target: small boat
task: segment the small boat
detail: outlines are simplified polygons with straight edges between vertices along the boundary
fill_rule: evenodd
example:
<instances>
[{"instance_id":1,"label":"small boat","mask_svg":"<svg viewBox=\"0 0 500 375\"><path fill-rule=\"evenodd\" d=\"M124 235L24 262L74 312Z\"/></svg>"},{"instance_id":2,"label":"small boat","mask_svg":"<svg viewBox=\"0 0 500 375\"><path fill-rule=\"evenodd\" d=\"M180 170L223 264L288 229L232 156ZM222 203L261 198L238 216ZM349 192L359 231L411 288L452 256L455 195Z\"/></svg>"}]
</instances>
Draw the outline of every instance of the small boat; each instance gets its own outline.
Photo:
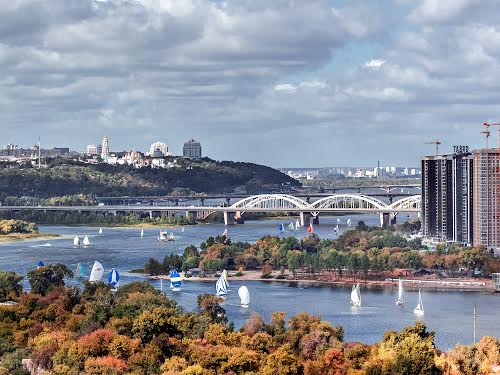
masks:
<instances>
[{"instance_id":1,"label":"small boat","mask_svg":"<svg viewBox=\"0 0 500 375\"><path fill-rule=\"evenodd\" d=\"M141 228L141 232L140 237L144 237L144 228Z\"/></svg>"},{"instance_id":2,"label":"small boat","mask_svg":"<svg viewBox=\"0 0 500 375\"><path fill-rule=\"evenodd\" d=\"M279 229L279 230L281 233L284 232L284 225L281 223L280 222Z\"/></svg>"},{"instance_id":3,"label":"small boat","mask_svg":"<svg viewBox=\"0 0 500 375\"><path fill-rule=\"evenodd\" d=\"M90 282L97 282L101 280L104 273L104 269L101 263L97 261L95 261L93 266L91 272L89 279Z\"/></svg>"},{"instance_id":4,"label":"small boat","mask_svg":"<svg viewBox=\"0 0 500 375\"><path fill-rule=\"evenodd\" d=\"M396 301L396 305L403 305L403 298L402 300L403 292L403 284L401 279L399 279L398 286L398 300Z\"/></svg>"},{"instance_id":5,"label":"small boat","mask_svg":"<svg viewBox=\"0 0 500 375\"><path fill-rule=\"evenodd\" d=\"M37 265L36 269L38 270L45 266L43 262L41 261L40 260L37 264Z\"/></svg>"},{"instance_id":6,"label":"small boat","mask_svg":"<svg viewBox=\"0 0 500 375\"><path fill-rule=\"evenodd\" d=\"M349 218L347 221L347 226L350 227L351 227L352 223L351 219Z\"/></svg>"},{"instance_id":7,"label":"small boat","mask_svg":"<svg viewBox=\"0 0 500 375\"><path fill-rule=\"evenodd\" d=\"M75 247L79 247L80 245L80 238L77 236L75 236L73 242L73 243Z\"/></svg>"},{"instance_id":8,"label":"small boat","mask_svg":"<svg viewBox=\"0 0 500 375\"><path fill-rule=\"evenodd\" d=\"M181 229L182 234L184 232L185 228L183 226Z\"/></svg>"},{"instance_id":9,"label":"small boat","mask_svg":"<svg viewBox=\"0 0 500 375\"><path fill-rule=\"evenodd\" d=\"M97 233L102 234L103 234L103 232L102 228L99 228L99 232Z\"/></svg>"},{"instance_id":10,"label":"small boat","mask_svg":"<svg viewBox=\"0 0 500 375\"><path fill-rule=\"evenodd\" d=\"M338 225L339 224L341 223L341 219L339 218L336 219Z\"/></svg>"},{"instance_id":11,"label":"small boat","mask_svg":"<svg viewBox=\"0 0 500 375\"><path fill-rule=\"evenodd\" d=\"M85 236L84 241L83 239L83 243L84 247L86 247L90 246L90 242L88 236Z\"/></svg>"},{"instance_id":12,"label":"small boat","mask_svg":"<svg viewBox=\"0 0 500 375\"><path fill-rule=\"evenodd\" d=\"M229 287L227 280L227 272L228 271L224 270L219 278L216 283L216 295L221 298L225 299L226 296L228 292L228 285Z\"/></svg>"},{"instance_id":13,"label":"small boat","mask_svg":"<svg viewBox=\"0 0 500 375\"><path fill-rule=\"evenodd\" d=\"M111 290L115 291L118 289L120 276L118 272L115 268L113 268L110 273L108 278L109 284L113 289Z\"/></svg>"},{"instance_id":14,"label":"small boat","mask_svg":"<svg viewBox=\"0 0 500 375\"><path fill-rule=\"evenodd\" d=\"M180 275L176 269L173 269L170 273L170 287L173 292L178 292L181 290L182 280L181 276Z\"/></svg>"},{"instance_id":15,"label":"small boat","mask_svg":"<svg viewBox=\"0 0 500 375\"><path fill-rule=\"evenodd\" d=\"M85 272L84 266L80 263L78 263L74 274L76 278L81 278L85 277L84 274L84 270Z\"/></svg>"},{"instance_id":16,"label":"small boat","mask_svg":"<svg viewBox=\"0 0 500 375\"><path fill-rule=\"evenodd\" d=\"M336 228L335 226L333 230L335 234L337 234L339 229L339 225L337 223Z\"/></svg>"},{"instance_id":17,"label":"small boat","mask_svg":"<svg viewBox=\"0 0 500 375\"><path fill-rule=\"evenodd\" d=\"M250 307L249 306L250 300L250 295L247 287L245 286L241 286L238 290L238 294L240 298L241 303L241 307L246 308Z\"/></svg>"},{"instance_id":18,"label":"small boat","mask_svg":"<svg viewBox=\"0 0 500 375\"><path fill-rule=\"evenodd\" d=\"M300 228L300 223L298 219L297 219L295 224L295 228L296 230Z\"/></svg>"},{"instance_id":19,"label":"small boat","mask_svg":"<svg viewBox=\"0 0 500 375\"><path fill-rule=\"evenodd\" d=\"M307 229L307 232L311 234L314 232L313 224L311 222Z\"/></svg>"},{"instance_id":20,"label":"small boat","mask_svg":"<svg viewBox=\"0 0 500 375\"><path fill-rule=\"evenodd\" d=\"M168 234L168 233L164 231L160 231L160 234L158 238L159 241L173 241L175 238L173 234L173 233Z\"/></svg>"},{"instance_id":21,"label":"small boat","mask_svg":"<svg viewBox=\"0 0 500 375\"><path fill-rule=\"evenodd\" d=\"M358 282L357 284L353 286L351 294L351 304L356 307L360 307L361 305L360 286L360 285Z\"/></svg>"},{"instance_id":22,"label":"small boat","mask_svg":"<svg viewBox=\"0 0 500 375\"><path fill-rule=\"evenodd\" d=\"M424 309L421 294L420 288L419 290L419 299L418 304L414 310L415 311L413 311L415 315L422 316L424 315Z\"/></svg>"},{"instance_id":23,"label":"small boat","mask_svg":"<svg viewBox=\"0 0 500 375\"><path fill-rule=\"evenodd\" d=\"M226 238L228 237L228 233L227 228L225 228L221 236L222 237L226 237Z\"/></svg>"},{"instance_id":24,"label":"small boat","mask_svg":"<svg viewBox=\"0 0 500 375\"><path fill-rule=\"evenodd\" d=\"M293 222L290 222L290 224L288 226L289 231L293 231L295 229L294 226Z\"/></svg>"}]
</instances>

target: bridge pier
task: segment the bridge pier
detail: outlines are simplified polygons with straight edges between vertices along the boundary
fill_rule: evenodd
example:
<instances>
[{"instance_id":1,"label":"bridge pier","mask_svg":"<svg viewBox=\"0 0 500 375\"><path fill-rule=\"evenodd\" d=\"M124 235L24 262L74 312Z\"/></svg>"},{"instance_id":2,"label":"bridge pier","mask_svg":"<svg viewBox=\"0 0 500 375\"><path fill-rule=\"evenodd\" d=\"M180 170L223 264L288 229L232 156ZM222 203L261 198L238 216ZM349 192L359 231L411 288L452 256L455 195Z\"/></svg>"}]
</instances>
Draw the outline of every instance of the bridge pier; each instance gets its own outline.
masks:
<instances>
[{"instance_id":1,"label":"bridge pier","mask_svg":"<svg viewBox=\"0 0 500 375\"><path fill-rule=\"evenodd\" d=\"M380 225L381 227L385 227L389 225L390 225L390 214L388 213L380 213Z\"/></svg>"},{"instance_id":2,"label":"bridge pier","mask_svg":"<svg viewBox=\"0 0 500 375\"><path fill-rule=\"evenodd\" d=\"M312 224L317 225L319 225L319 214L317 215L312 215Z\"/></svg>"},{"instance_id":3,"label":"bridge pier","mask_svg":"<svg viewBox=\"0 0 500 375\"><path fill-rule=\"evenodd\" d=\"M305 226L305 214L304 212L300 212L300 224L302 227Z\"/></svg>"},{"instance_id":4,"label":"bridge pier","mask_svg":"<svg viewBox=\"0 0 500 375\"><path fill-rule=\"evenodd\" d=\"M235 217L236 224L244 224L244 220L240 211L236 212L234 217Z\"/></svg>"},{"instance_id":5,"label":"bridge pier","mask_svg":"<svg viewBox=\"0 0 500 375\"><path fill-rule=\"evenodd\" d=\"M153 211L151 210L149 211L148 212L150 219L153 219Z\"/></svg>"}]
</instances>

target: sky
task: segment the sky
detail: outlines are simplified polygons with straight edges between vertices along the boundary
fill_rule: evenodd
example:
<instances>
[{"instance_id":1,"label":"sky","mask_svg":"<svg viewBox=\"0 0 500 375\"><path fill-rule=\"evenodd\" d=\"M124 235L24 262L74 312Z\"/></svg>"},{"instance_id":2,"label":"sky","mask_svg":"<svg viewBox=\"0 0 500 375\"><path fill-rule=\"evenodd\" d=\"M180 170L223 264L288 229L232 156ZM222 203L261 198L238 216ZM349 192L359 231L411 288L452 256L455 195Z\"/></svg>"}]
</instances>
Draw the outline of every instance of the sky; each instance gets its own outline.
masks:
<instances>
[{"instance_id":1,"label":"sky","mask_svg":"<svg viewBox=\"0 0 500 375\"><path fill-rule=\"evenodd\" d=\"M0 8L0 146L12 143L30 147L41 136L42 147L69 147L83 152L88 144L98 144L105 133L109 136L111 150L147 150L154 141L164 141L175 154L182 153L182 143L191 138L201 141L204 154L214 159L248 161L280 167L362 166L387 165L418 165L420 156L434 153L434 146L425 143L440 138L442 152L451 152L454 145L484 146L481 123L500 119L500 0L271 0L209 1L205 0L8 0ZM496 128L490 139L490 145L499 143Z\"/></svg>"}]
</instances>

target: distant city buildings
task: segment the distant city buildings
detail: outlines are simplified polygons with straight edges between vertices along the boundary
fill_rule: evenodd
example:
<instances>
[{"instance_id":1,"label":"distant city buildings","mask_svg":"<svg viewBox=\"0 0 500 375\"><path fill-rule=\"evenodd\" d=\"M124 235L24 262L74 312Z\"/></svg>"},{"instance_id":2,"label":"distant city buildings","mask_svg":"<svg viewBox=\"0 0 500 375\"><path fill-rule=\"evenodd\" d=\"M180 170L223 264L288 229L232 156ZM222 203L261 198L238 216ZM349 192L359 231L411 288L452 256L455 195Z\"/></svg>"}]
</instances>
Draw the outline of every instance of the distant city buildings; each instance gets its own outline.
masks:
<instances>
[{"instance_id":1,"label":"distant city buildings","mask_svg":"<svg viewBox=\"0 0 500 375\"><path fill-rule=\"evenodd\" d=\"M291 177L297 179L301 179L312 180L322 178L389 178L419 177L421 172L419 168L401 167L390 166L386 167L336 167L314 168L280 168L281 172L285 173Z\"/></svg>"},{"instance_id":2,"label":"distant city buildings","mask_svg":"<svg viewBox=\"0 0 500 375\"><path fill-rule=\"evenodd\" d=\"M97 146L93 145L88 145L86 151L87 155L93 156L94 155L98 155Z\"/></svg>"},{"instance_id":3,"label":"distant city buildings","mask_svg":"<svg viewBox=\"0 0 500 375\"><path fill-rule=\"evenodd\" d=\"M202 157L202 151L201 144L197 141L193 139L190 139L190 140L184 143L183 150L183 156L184 158L188 158L194 160L200 160Z\"/></svg>"}]
</instances>

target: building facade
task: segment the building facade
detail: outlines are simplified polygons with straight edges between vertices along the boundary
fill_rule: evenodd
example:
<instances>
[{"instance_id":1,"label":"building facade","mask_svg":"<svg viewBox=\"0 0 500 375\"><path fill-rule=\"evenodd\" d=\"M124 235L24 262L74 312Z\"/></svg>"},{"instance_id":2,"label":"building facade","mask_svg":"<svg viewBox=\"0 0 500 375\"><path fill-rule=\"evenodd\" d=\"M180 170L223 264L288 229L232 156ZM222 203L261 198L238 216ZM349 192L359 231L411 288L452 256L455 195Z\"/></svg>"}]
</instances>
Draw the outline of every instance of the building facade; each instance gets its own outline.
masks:
<instances>
[{"instance_id":1,"label":"building facade","mask_svg":"<svg viewBox=\"0 0 500 375\"><path fill-rule=\"evenodd\" d=\"M473 201L472 188L473 166L471 154L467 152L460 152L452 155L445 155L427 156L422 159L422 210L421 215L423 236L442 242L456 242L465 245L471 245L473 232L472 219L472 207Z\"/></svg>"},{"instance_id":2,"label":"building facade","mask_svg":"<svg viewBox=\"0 0 500 375\"><path fill-rule=\"evenodd\" d=\"M184 143L183 150L183 157L195 160L198 160L202 158L202 151L201 144L195 140L193 139L192 139Z\"/></svg>"},{"instance_id":3,"label":"building facade","mask_svg":"<svg viewBox=\"0 0 500 375\"><path fill-rule=\"evenodd\" d=\"M157 152L157 150L161 152L163 156L168 156L170 155L168 147L165 143L160 142L156 142L150 145L149 155L153 155L156 150Z\"/></svg>"},{"instance_id":4,"label":"building facade","mask_svg":"<svg viewBox=\"0 0 500 375\"><path fill-rule=\"evenodd\" d=\"M484 246L490 249L495 248L500 248L500 218L499 201L500 197L499 192L500 186L498 149L478 149L473 152L474 173L473 178L474 203L473 216L474 229L473 246Z\"/></svg>"},{"instance_id":5,"label":"building facade","mask_svg":"<svg viewBox=\"0 0 500 375\"><path fill-rule=\"evenodd\" d=\"M97 150L97 146L95 145L88 145L87 148L87 152L86 150L87 155L91 155L90 156L94 155L98 155Z\"/></svg>"},{"instance_id":6,"label":"building facade","mask_svg":"<svg viewBox=\"0 0 500 375\"><path fill-rule=\"evenodd\" d=\"M109 138L106 136L104 136L102 142L101 146L102 146L100 155L102 159L106 160L110 155L109 146Z\"/></svg>"}]
</instances>

